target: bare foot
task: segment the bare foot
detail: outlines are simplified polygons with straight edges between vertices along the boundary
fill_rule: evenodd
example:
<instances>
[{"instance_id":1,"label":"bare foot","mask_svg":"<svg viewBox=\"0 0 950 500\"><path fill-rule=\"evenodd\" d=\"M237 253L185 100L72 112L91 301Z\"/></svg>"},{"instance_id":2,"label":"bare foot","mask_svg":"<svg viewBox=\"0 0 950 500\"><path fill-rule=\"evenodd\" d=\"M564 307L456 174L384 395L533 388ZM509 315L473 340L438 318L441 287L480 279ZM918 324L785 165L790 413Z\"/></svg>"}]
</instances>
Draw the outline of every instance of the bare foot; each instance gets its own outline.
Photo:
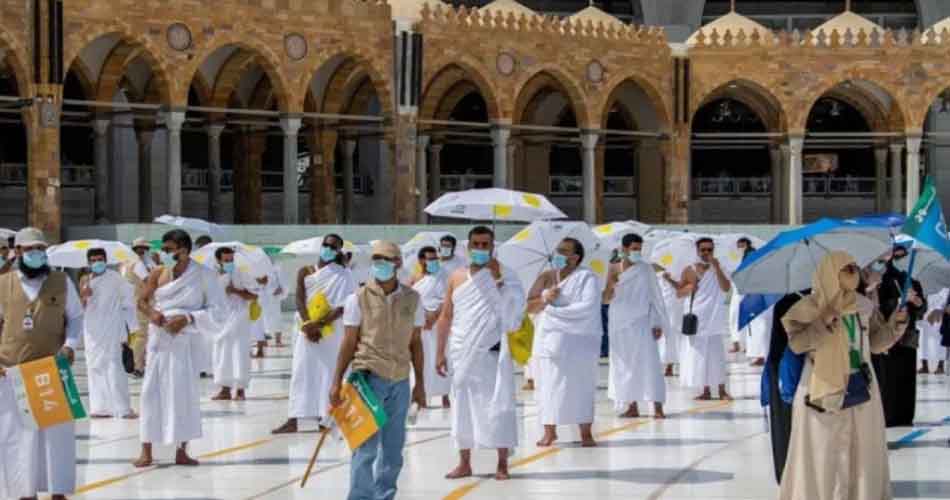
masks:
<instances>
[{"instance_id":1,"label":"bare foot","mask_svg":"<svg viewBox=\"0 0 950 500\"><path fill-rule=\"evenodd\" d=\"M929 374L929 372L928 368L924 367L923 367L919 369L917 373L920 374Z\"/></svg>"},{"instance_id":2,"label":"bare foot","mask_svg":"<svg viewBox=\"0 0 950 500\"><path fill-rule=\"evenodd\" d=\"M472 476L472 470L470 465L460 465L444 476L447 479L457 479L464 478Z\"/></svg>"},{"instance_id":3,"label":"bare foot","mask_svg":"<svg viewBox=\"0 0 950 500\"><path fill-rule=\"evenodd\" d=\"M198 466L200 462L190 457L184 449L179 448L176 453L175 464L185 466Z\"/></svg>"},{"instance_id":4,"label":"bare foot","mask_svg":"<svg viewBox=\"0 0 950 500\"><path fill-rule=\"evenodd\" d=\"M443 396L442 401L442 407L443 409L447 409L451 408L451 406L450 401L448 396Z\"/></svg>"},{"instance_id":5,"label":"bare foot","mask_svg":"<svg viewBox=\"0 0 950 500\"><path fill-rule=\"evenodd\" d=\"M234 398L235 401L244 401L246 400L245 391L242 389L238 389Z\"/></svg>"},{"instance_id":6,"label":"bare foot","mask_svg":"<svg viewBox=\"0 0 950 500\"><path fill-rule=\"evenodd\" d=\"M707 391L694 398L694 400L699 401L705 401L712 400L711 394Z\"/></svg>"},{"instance_id":7,"label":"bare foot","mask_svg":"<svg viewBox=\"0 0 950 500\"><path fill-rule=\"evenodd\" d=\"M139 416L136 412L132 411L131 412L123 416L122 419L130 420L134 420L139 418Z\"/></svg>"},{"instance_id":8,"label":"bare foot","mask_svg":"<svg viewBox=\"0 0 950 500\"><path fill-rule=\"evenodd\" d=\"M732 347L729 351L729 353L736 353L740 352L741 348L739 343L738 342L734 342Z\"/></svg>"},{"instance_id":9,"label":"bare foot","mask_svg":"<svg viewBox=\"0 0 950 500\"><path fill-rule=\"evenodd\" d=\"M734 399L733 398L728 392L724 390L720 390L719 393L719 399L722 400L727 401L731 401Z\"/></svg>"},{"instance_id":10,"label":"bare foot","mask_svg":"<svg viewBox=\"0 0 950 500\"><path fill-rule=\"evenodd\" d=\"M548 447L553 445L553 443L557 441L557 435L555 434L553 435L546 435L540 440L536 444L536 446L541 447Z\"/></svg>"},{"instance_id":11,"label":"bare foot","mask_svg":"<svg viewBox=\"0 0 950 500\"><path fill-rule=\"evenodd\" d=\"M935 370L934 374L937 375L943 375L945 374L945 370L943 367L939 367Z\"/></svg>"},{"instance_id":12,"label":"bare foot","mask_svg":"<svg viewBox=\"0 0 950 500\"><path fill-rule=\"evenodd\" d=\"M495 480L501 481L510 480L510 475L507 466L502 467L500 465L496 472L495 476Z\"/></svg>"},{"instance_id":13,"label":"bare foot","mask_svg":"<svg viewBox=\"0 0 950 500\"><path fill-rule=\"evenodd\" d=\"M535 389L535 384L533 379L527 379L525 383L522 388L523 391L534 391Z\"/></svg>"},{"instance_id":14,"label":"bare foot","mask_svg":"<svg viewBox=\"0 0 950 500\"><path fill-rule=\"evenodd\" d=\"M750 364L750 366L758 367L760 366L764 366L765 362L764 358L758 357L760 358L755 358Z\"/></svg>"},{"instance_id":15,"label":"bare foot","mask_svg":"<svg viewBox=\"0 0 950 500\"><path fill-rule=\"evenodd\" d=\"M654 406L654 419L665 419L666 417L661 403L655 403Z\"/></svg>"},{"instance_id":16,"label":"bare foot","mask_svg":"<svg viewBox=\"0 0 950 500\"><path fill-rule=\"evenodd\" d=\"M112 415L106 414L93 414L89 415L90 420L91 419L105 419L112 418Z\"/></svg>"},{"instance_id":17,"label":"bare foot","mask_svg":"<svg viewBox=\"0 0 950 500\"><path fill-rule=\"evenodd\" d=\"M581 447L588 448L593 447L597 447L597 443L596 442L592 436L586 436L588 437L583 437L581 441Z\"/></svg>"},{"instance_id":18,"label":"bare foot","mask_svg":"<svg viewBox=\"0 0 950 500\"><path fill-rule=\"evenodd\" d=\"M146 455L144 454L137 459L137 460L133 462L133 466L137 468L143 468L148 467L153 465L153 459L151 455Z\"/></svg>"},{"instance_id":19,"label":"bare foot","mask_svg":"<svg viewBox=\"0 0 950 500\"><path fill-rule=\"evenodd\" d=\"M51 496L51 500L67 500L67 498L65 495L59 494L54 494L52 495Z\"/></svg>"},{"instance_id":20,"label":"bare foot","mask_svg":"<svg viewBox=\"0 0 950 500\"><path fill-rule=\"evenodd\" d=\"M618 416L620 418L638 418L640 415L638 409L631 407L626 411Z\"/></svg>"},{"instance_id":21,"label":"bare foot","mask_svg":"<svg viewBox=\"0 0 950 500\"><path fill-rule=\"evenodd\" d=\"M664 375L666 377L674 377L674 368L672 364L668 364L666 368Z\"/></svg>"},{"instance_id":22,"label":"bare foot","mask_svg":"<svg viewBox=\"0 0 950 500\"><path fill-rule=\"evenodd\" d=\"M282 425L276 429L272 430L272 434L290 434L298 432L298 428L296 420L288 420Z\"/></svg>"},{"instance_id":23,"label":"bare foot","mask_svg":"<svg viewBox=\"0 0 950 500\"><path fill-rule=\"evenodd\" d=\"M230 391L225 389L221 389L221 391L210 399L213 401L228 401L232 399Z\"/></svg>"}]
</instances>

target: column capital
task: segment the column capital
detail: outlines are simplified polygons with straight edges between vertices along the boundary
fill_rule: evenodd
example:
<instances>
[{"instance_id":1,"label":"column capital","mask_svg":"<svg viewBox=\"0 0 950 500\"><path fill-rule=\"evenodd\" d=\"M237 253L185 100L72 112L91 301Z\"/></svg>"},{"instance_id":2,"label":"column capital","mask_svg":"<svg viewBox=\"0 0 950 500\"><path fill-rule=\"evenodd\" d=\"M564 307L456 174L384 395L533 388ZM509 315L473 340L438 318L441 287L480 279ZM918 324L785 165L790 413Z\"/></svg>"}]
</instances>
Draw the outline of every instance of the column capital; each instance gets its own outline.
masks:
<instances>
[{"instance_id":1,"label":"column capital","mask_svg":"<svg viewBox=\"0 0 950 500\"><path fill-rule=\"evenodd\" d=\"M906 138L907 148L909 154L917 154L919 153L923 138L921 135L908 135Z\"/></svg>"},{"instance_id":2,"label":"column capital","mask_svg":"<svg viewBox=\"0 0 950 500\"><path fill-rule=\"evenodd\" d=\"M105 136L108 132L109 128L111 125L111 119L97 118L92 121L92 125L95 133L98 136Z\"/></svg>"},{"instance_id":3,"label":"column capital","mask_svg":"<svg viewBox=\"0 0 950 500\"><path fill-rule=\"evenodd\" d=\"M302 119L299 117L287 115L280 118L280 126L283 131L285 136L293 136L297 135L301 127L302 123Z\"/></svg>"},{"instance_id":4,"label":"column capital","mask_svg":"<svg viewBox=\"0 0 950 500\"><path fill-rule=\"evenodd\" d=\"M904 144L898 143L891 143L889 146L890 151L894 154L898 154L902 152L904 148Z\"/></svg>"},{"instance_id":5,"label":"column capital","mask_svg":"<svg viewBox=\"0 0 950 500\"><path fill-rule=\"evenodd\" d=\"M206 131L209 137L209 139L216 140L220 139L220 136L226 127L226 123L214 122L216 123L211 123L206 126Z\"/></svg>"},{"instance_id":6,"label":"column capital","mask_svg":"<svg viewBox=\"0 0 950 500\"><path fill-rule=\"evenodd\" d=\"M497 125L497 124L492 127L490 132L492 140L494 146L506 145L511 135L511 129L506 126Z\"/></svg>"},{"instance_id":7,"label":"column capital","mask_svg":"<svg viewBox=\"0 0 950 500\"><path fill-rule=\"evenodd\" d=\"M581 144L583 149L587 150L591 150L595 148L598 142L600 137L598 134L590 132L583 132L580 134L580 138Z\"/></svg>"},{"instance_id":8,"label":"column capital","mask_svg":"<svg viewBox=\"0 0 950 500\"><path fill-rule=\"evenodd\" d=\"M788 146L792 154L801 154L803 150L805 136L802 134L788 134Z\"/></svg>"},{"instance_id":9,"label":"column capital","mask_svg":"<svg viewBox=\"0 0 950 500\"><path fill-rule=\"evenodd\" d=\"M161 119L164 124L166 129L170 132L180 133L183 124L185 120L185 111L176 111L170 110L162 113Z\"/></svg>"},{"instance_id":10,"label":"column capital","mask_svg":"<svg viewBox=\"0 0 950 500\"><path fill-rule=\"evenodd\" d=\"M431 143L429 146L429 151L434 154L440 154L442 149L443 149L444 145L443 143Z\"/></svg>"}]
</instances>

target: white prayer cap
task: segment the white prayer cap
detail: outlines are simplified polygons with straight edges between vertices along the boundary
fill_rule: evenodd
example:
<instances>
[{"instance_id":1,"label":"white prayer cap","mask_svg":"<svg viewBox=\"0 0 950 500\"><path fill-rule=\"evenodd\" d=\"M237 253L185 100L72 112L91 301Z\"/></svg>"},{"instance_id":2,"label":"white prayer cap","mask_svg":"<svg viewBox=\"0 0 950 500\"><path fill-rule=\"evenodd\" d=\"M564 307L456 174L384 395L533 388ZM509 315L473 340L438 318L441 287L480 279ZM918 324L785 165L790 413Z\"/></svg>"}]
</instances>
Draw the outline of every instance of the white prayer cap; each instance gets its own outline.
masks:
<instances>
[{"instance_id":1,"label":"white prayer cap","mask_svg":"<svg viewBox=\"0 0 950 500\"><path fill-rule=\"evenodd\" d=\"M393 242L377 240L373 243L371 252L373 256L380 256L391 259L400 258L401 254L400 248Z\"/></svg>"},{"instance_id":2,"label":"white prayer cap","mask_svg":"<svg viewBox=\"0 0 950 500\"><path fill-rule=\"evenodd\" d=\"M148 240L143 237L137 237L132 243L132 247L133 249L137 248L142 247L150 248L151 246Z\"/></svg>"},{"instance_id":3,"label":"white prayer cap","mask_svg":"<svg viewBox=\"0 0 950 500\"><path fill-rule=\"evenodd\" d=\"M33 227L27 227L17 231L15 238L15 246L34 246L39 245L48 246L48 243L43 233L40 229Z\"/></svg>"}]
</instances>

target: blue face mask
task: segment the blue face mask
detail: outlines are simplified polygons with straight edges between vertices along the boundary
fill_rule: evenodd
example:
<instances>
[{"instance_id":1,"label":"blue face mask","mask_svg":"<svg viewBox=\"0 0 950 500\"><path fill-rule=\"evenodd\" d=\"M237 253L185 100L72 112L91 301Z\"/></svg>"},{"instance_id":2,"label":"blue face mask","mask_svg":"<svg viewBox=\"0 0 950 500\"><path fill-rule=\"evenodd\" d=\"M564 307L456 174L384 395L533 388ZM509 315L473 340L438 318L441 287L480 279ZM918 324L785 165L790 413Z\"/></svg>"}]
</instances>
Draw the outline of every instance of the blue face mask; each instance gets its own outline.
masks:
<instances>
[{"instance_id":1,"label":"blue face mask","mask_svg":"<svg viewBox=\"0 0 950 500\"><path fill-rule=\"evenodd\" d=\"M629 262L635 264L639 263L642 259L642 255L641 252L637 251L632 251L627 254L627 258Z\"/></svg>"},{"instance_id":2,"label":"blue face mask","mask_svg":"<svg viewBox=\"0 0 950 500\"><path fill-rule=\"evenodd\" d=\"M333 262L337 258L338 252L331 247L323 246L320 251L320 257L321 261L326 263Z\"/></svg>"},{"instance_id":3,"label":"blue face mask","mask_svg":"<svg viewBox=\"0 0 950 500\"><path fill-rule=\"evenodd\" d=\"M554 269L559 270L564 269L567 265L568 260L566 256L559 254L555 254L551 260L552 265Z\"/></svg>"},{"instance_id":4,"label":"blue face mask","mask_svg":"<svg viewBox=\"0 0 950 500\"><path fill-rule=\"evenodd\" d=\"M22 257L23 263L26 267L33 269L37 269L41 268L47 264L47 253L43 250L31 250L24 253Z\"/></svg>"},{"instance_id":5,"label":"blue face mask","mask_svg":"<svg viewBox=\"0 0 950 500\"><path fill-rule=\"evenodd\" d=\"M377 282L387 282L394 278L395 274L395 264L391 262L383 260L374 260L372 267L372 273Z\"/></svg>"},{"instance_id":6,"label":"blue face mask","mask_svg":"<svg viewBox=\"0 0 950 500\"><path fill-rule=\"evenodd\" d=\"M96 261L90 265L90 269L94 274L99 275L103 274L107 268L106 262L102 261Z\"/></svg>"},{"instance_id":7,"label":"blue face mask","mask_svg":"<svg viewBox=\"0 0 950 500\"><path fill-rule=\"evenodd\" d=\"M221 267L222 267L223 272L227 274L231 274L235 271L235 266L234 262L224 262Z\"/></svg>"},{"instance_id":8,"label":"blue face mask","mask_svg":"<svg viewBox=\"0 0 950 500\"><path fill-rule=\"evenodd\" d=\"M427 260L425 268L427 273L432 274L437 274L440 270L441 266L439 260Z\"/></svg>"},{"instance_id":9,"label":"blue face mask","mask_svg":"<svg viewBox=\"0 0 950 500\"><path fill-rule=\"evenodd\" d=\"M177 256L173 253L166 252L161 250L160 255L160 261L163 266L174 266L177 261Z\"/></svg>"},{"instance_id":10,"label":"blue face mask","mask_svg":"<svg viewBox=\"0 0 950 500\"><path fill-rule=\"evenodd\" d=\"M470 259L472 263L478 266L483 266L487 264L491 259L491 252L487 250L474 249L470 251Z\"/></svg>"}]
</instances>

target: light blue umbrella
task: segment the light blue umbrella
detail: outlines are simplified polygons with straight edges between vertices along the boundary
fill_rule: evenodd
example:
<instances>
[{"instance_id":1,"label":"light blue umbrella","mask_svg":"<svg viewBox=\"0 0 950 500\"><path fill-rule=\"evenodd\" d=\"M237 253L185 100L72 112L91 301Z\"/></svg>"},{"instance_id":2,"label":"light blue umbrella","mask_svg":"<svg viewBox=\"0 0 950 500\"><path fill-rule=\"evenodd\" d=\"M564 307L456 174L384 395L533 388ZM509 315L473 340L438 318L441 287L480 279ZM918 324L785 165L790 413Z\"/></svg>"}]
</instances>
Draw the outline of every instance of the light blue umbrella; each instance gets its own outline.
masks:
<instances>
[{"instance_id":1,"label":"light blue umbrella","mask_svg":"<svg viewBox=\"0 0 950 500\"><path fill-rule=\"evenodd\" d=\"M741 294L786 294L811 287L813 274L824 255L835 250L848 252L862 268L892 248L892 229L886 224L855 220L847 221L826 218L797 229L783 232L746 258L731 278Z\"/></svg>"},{"instance_id":2,"label":"light blue umbrella","mask_svg":"<svg viewBox=\"0 0 950 500\"><path fill-rule=\"evenodd\" d=\"M760 315L768 310L784 296L783 294L751 294L743 296L739 307L738 330L742 330L751 323Z\"/></svg>"}]
</instances>

